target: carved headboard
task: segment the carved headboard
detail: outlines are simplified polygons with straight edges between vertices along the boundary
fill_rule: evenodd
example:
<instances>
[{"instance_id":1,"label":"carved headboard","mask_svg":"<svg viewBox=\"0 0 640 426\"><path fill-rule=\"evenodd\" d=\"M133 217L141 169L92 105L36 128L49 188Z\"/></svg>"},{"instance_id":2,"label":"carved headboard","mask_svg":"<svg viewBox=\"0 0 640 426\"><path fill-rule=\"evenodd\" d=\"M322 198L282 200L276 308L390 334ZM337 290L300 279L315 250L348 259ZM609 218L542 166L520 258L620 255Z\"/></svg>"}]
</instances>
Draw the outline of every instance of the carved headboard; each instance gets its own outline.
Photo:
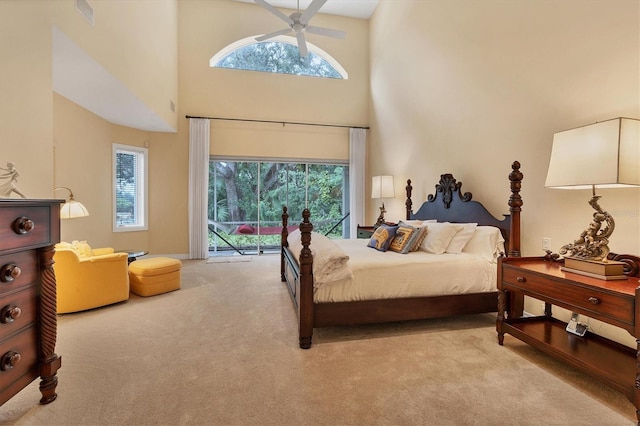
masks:
<instances>
[{"instance_id":1,"label":"carved headboard","mask_svg":"<svg viewBox=\"0 0 640 426\"><path fill-rule=\"evenodd\" d=\"M477 223L482 226L493 226L499 228L505 240L505 246L511 256L520 256L520 249L519 214L522 203L519 193L523 175L519 171L520 163L516 161L512 166L512 171L509 177L512 193L509 203L511 214L505 214L503 219L497 219L479 202L473 201L471 192L462 192L462 182L458 182L450 173L441 174L439 183L435 185L435 195L429 194L426 200L414 214L412 210L411 192L412 192L411 180L407 181L406 219L435 219L439 222L470 223ZM513 235L516 241L510 241ZM515 217L511 216L515 213Z\"/></svg>"}]
</instances>

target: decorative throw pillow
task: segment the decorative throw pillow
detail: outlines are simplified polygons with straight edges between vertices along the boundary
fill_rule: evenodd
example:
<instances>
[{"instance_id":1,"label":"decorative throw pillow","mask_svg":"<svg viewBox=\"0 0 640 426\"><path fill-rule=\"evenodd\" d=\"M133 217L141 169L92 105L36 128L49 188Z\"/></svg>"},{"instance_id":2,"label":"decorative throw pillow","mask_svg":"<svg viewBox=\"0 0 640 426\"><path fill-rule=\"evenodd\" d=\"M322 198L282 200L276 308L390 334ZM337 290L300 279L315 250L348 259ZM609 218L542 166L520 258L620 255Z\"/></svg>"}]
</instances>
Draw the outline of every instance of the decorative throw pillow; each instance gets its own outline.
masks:
<instances>
[{"instance_id":1,"label":"decorative throw pillow","mask_svg":"<svg viewBox=\"0 0 640 426\"><path fill-rule=\"evenodd\" d=\"M461 253L465 246L473 236L478 223L467 223L462 225L462 229L458 231L450 242L446 250L446 253L452 253L456 254Z\"/></svg>"},{"instance_id":2,"label":"decorative throw pillow","mask_svg":"<svg viewBox=\"0 0 640 426\"><path fill-rule=\"evenodd\" d=\"M427 227L428 228L426 237L423 242L420 249L434 254L443 254L446 250L449 244L457 232L462 229L462 225L447 223L429 223Z\"/></svg>"},{"instance_id":3,"label":"decorative throw pillow","mask_svg":"<svg viewBox=\"0 0 640 426\"><path fill-rule=\"evenodd\" d=\"M78 255L81 258L91 257L92 255L92 250L89 244L85 241L72 241L72 246L74 250Z\"/></svg>"},{"instance_id":4,"label":"decorative throw pillow","mask_svg":"<svg viewBox=\"0 0 640 426\"><path fill-rule=\"evenodd\" d=\"M413 240L411 243L410 252L414 252L419 250L423 242L426 237L428 231L428 227L426 226L422 226L416 229L419 231L414 234Z\"/></svg>"},{"instance_id":5,"label":"decorative throw pillow","mask_svg":"<svg viewBox=\"0 0 640 426\"><path fill-rule=\"evenodd\" d=\"M398 226L395 236L390 245L389 250L403 254L409 253L410 245L412 241L412 237L415 232L419 232L418 228L407 226Z\"/></svg>"},{"instance_id":6,"label":"decorative throw pillow","mask_svg":"<svg viewBox=\"0 0 640 426\"><path fill-rule=\"evenodd\" d=\"M376 250L384 252L387 251L392 241L395 236L398 226L390 226L382 224L374 232L368 245L368 247L375 248Z\"/></svg>"},{"instance_id":7,"label":"decorative throw pillow","mask_svg":"<svg viewBox=\"0 0 640 426\"><path fill-rule=\"evenodd\" d=\"M431 220L426 221L420 220L403 220L399 222L399 226L409 226L414 227L415 231L412 235L409 244L409 251L411 252L418 251L423 241L426 236L427 231L427 227L426 223L431 222L435 222L435 220L431 221Z\"/></svg>"}]
</instances>

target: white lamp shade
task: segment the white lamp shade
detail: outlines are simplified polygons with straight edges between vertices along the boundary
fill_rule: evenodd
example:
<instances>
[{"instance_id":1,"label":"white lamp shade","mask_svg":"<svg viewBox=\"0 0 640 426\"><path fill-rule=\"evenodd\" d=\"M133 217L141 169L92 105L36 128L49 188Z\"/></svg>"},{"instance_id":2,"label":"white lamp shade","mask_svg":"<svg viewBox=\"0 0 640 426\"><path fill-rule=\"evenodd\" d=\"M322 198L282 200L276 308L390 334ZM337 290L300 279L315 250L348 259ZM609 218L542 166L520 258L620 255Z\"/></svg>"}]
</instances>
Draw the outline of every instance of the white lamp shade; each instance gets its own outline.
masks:
<instances>
[{"instance_id":1,"label":"white lamp shade","mask_svg":"<svg viewBox=\"0 0 640 426\"><path fill-rule=\"evenodd\" d=\"M70 200L62 205L60 212L60 216L62 219L66 219L82 217L89 216L89 212L88 211L83 204L74 200Z\"/></svg>"},{"instance_id":2,"label":"white lamp shade","mask_svg":"<svg viewBox=\"0 0 640 426\"><path fill-rule=\"evenodd\" d=\"M557 133L554 135L551 155L545 187L572 189L610 188L630 186L640 186L640 120L625 118L618 118Z\"/></svg>"},{"instance_id":3,"label":"white lamp shade","mask_svg":"<svg viewBox=\"0 0 640 426\"><path fill-rule=\"evenodd\" d=\"M386 198L391 198L395 197L394 190L393 176L385 175L380 176L374 176L372 179L372 193L371 198L377 199Z\"/></svg>"}]
</instances>

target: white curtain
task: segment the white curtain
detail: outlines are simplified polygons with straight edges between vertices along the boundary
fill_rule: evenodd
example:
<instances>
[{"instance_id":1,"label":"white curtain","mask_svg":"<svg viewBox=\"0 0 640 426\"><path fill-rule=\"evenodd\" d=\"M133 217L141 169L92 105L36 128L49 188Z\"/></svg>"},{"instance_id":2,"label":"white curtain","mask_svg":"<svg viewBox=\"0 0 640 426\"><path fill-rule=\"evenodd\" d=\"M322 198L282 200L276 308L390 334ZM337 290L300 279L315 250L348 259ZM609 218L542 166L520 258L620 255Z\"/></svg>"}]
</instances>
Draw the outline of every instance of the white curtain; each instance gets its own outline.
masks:
<instances>
[{"instance_id":1,"label":"white curtain","mask_svg":"<svg viewBox=\"0 0 640 426\"><path fill-rule=\"evenodd\" d=\"M358 128L350 128L350 135L349 177L350 187L350 235L352 239L357 237L357 224L365 225L364 213L365 207L365 169L366 147L366 129Z\"/></svg>"},{"instance_id":2,"label":"white curtain","mask_svg":"<svg viewBox=\"0 0 640 426\"><path fill-rule=\"evenodd\" d=\"M208 189L209 169L210 121L206 119L189 118L189 125L189 248L189 259L208 259Z\"/></svg>"}]
</instances>

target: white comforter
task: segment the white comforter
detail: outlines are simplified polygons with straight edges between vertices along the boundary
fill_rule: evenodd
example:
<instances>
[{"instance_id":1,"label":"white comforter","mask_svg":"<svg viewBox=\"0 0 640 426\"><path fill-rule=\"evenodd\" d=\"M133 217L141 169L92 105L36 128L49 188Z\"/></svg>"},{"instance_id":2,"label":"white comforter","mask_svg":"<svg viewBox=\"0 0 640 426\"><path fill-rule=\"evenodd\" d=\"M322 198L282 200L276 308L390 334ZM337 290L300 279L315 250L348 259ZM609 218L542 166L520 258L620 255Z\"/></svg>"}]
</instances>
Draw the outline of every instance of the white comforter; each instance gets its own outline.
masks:
<instances>
[{"instance_id":1,"label":"white comforter","mask_svg":"<svg viewBox=\"0 0 640 426\"><path fill-rule=\"evenodd\" d=\"M327 285L316 286L313 299L316 303L425 296L446 295L494 291L496 290L496 265L479 256L465 253L436 255L421 251L404 254L393 252L379 252L366 246L367 240L336 240L336 244L342 248L350 257L348 263L354 276L350 279L340 280Z\"/></svg>"},{"instance_id":2,"label":"white comforter","mask_svg":"<svg viewBox=\"0 0 640 426\"><path fill-rule=\"evenodd\" d=\"M349 273L336 280L319 282L316 277L314 285L314 299L315 303L384 299L486 292L496 291L496 263L476 254L463 253L455 254L433 254L422 251L403 254L390 251L380 252L367 246L368 240L362 239L330 240L335 243L334 252L342 258L348 257L346 264ZM300 251L298 246L290 237L289 241L293 254L298 256ZM318 272L314 264L314 276ZM311 244L312 249L314 245L314 234ZM314 252L314 259L318 256Z\"/></svg>"}]
</instances>

